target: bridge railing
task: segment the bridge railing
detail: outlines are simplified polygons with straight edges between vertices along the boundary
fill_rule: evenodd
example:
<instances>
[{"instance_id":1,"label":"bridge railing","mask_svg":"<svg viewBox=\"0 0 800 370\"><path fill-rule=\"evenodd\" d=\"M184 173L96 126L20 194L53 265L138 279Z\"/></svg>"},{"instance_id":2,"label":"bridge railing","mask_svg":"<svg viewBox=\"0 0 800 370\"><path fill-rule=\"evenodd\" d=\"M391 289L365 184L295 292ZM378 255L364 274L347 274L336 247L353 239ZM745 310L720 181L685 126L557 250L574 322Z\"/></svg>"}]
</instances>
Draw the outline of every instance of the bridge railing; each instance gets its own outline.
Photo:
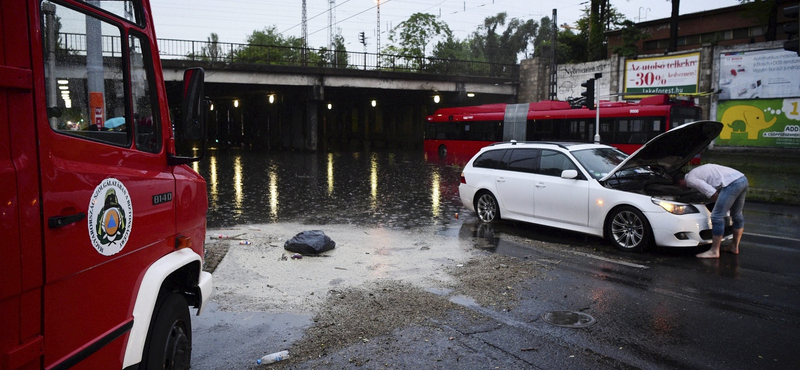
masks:
<instances>
[{"instance_id":1,"label":"bridge railing","mask_svg":"<svg viewBox=\"0 0 800 370\"><path fill-rule=\"evenodd\" d=\"M160 56L164 59L195 60L199 61L311 67L416 73L431 73L452 76L488 77L519 80L519 64L505 64L402 55L347 51L332 51L324 48L320 49L231 43L215 43L200 41L169 39L158 39ZM86 53L86 38L85 34L61 33L59 37L59 47L79 55ZM105 56L122 56L120 37L103 35L102 40L102 49Z\"/></svg>"},{"instance_id":2,"label":"bridge railing","mask_svg":"<svg viewBox=\"0 0 800 370\"><path fill-rule=\"evenodd\" d=\"M213 62L241 63L350 69L415 73L431 73L455 76L469 76L503 78L517 80L519 76L519 66L515 64L503 64L473 61L374 53L307 48L229 43L213 43L202 41L167 39L158 39L160 57L167 59L195 60Z\"/></svg>"}]
</instances>

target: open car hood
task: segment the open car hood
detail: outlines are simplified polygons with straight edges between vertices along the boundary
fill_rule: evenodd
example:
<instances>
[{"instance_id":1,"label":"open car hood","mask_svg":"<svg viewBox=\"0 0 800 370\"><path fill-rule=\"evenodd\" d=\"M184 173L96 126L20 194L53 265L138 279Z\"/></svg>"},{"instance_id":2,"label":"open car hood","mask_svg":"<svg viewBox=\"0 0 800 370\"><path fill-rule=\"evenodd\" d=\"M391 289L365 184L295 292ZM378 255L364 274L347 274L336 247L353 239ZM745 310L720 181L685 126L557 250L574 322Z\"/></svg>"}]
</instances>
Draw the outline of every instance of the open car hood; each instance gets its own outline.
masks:
<instances>
[{"instance_id":1,"label":"open car hood","mask_svg":"<svg viewBox=\"0 0 800 370\"><path fill-rule=\"evenodd\" d=\"M598 181L605 181L621 170L643 166L660 167L667 173L673 173L688 163L696 155L709 145L719 134L723 127L722 123L715 121L696 121L679 126L661 134L646 143Z\"/></svg>"}]
</instances>

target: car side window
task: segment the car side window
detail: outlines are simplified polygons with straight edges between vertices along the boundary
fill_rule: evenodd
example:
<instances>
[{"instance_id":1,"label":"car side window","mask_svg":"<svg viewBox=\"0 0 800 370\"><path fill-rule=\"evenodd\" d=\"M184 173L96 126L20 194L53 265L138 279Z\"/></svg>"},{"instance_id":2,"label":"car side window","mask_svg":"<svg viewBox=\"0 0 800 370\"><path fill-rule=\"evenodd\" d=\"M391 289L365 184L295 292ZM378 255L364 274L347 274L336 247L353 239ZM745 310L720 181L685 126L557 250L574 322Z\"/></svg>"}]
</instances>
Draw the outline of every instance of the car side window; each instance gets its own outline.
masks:
<instances>
[{"instance_id":1,"label":"car side window","mask_svg":"<svg viewBox=\"0 0 800 370\"><path fill-rule=\"evenodd\" d=\"M539 161L539 149L513 149L508 157L507 164L507 170L530 173L535 173L538 168L537 166Z\"/></svg>"},{"instance_id":2,"label":"car side window","mask_svg":"<svg viewBox=\"0 0 800 370\"><path fill-rule=\"evenodd\" d=\"M544 175L560 177L563 170L578 170L577 166L573 163L571 159L564 154L555 150L543 149L541 152L540 167L538 173Z\"/></svg>"},{"instance_id":3,"label":"car side window","mask_svg":"<svg viewBox=\"0 0 800 370\"><path fill-rule=\"evenodd\" d=\"M504 167L502 163L503 157L507 151L503 149L504 150L490 150L485 152L478 157L473 163L473 167L483 168L498 169Z\"/></svg>"}]
</instances>

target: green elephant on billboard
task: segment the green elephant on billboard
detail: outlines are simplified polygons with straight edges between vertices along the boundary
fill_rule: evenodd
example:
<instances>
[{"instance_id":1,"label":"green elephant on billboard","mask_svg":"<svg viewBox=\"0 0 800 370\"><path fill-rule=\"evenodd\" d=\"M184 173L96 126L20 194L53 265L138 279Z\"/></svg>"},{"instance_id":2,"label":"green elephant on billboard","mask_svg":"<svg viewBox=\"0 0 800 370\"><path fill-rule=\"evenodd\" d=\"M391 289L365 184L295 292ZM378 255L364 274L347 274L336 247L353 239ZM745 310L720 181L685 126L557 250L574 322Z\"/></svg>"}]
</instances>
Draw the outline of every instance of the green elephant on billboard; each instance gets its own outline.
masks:
<instances>
[{"instance_id":1,"label":"green elephant on billboard","mask_svg":"<svg viewBox=\"0 0 800 370\"><path fill-rule=\"evenodd\" d=\"M720 121L724 125L719 137L720 139L727 140L731 139L732 132L746 132L748 140L756 140L760 130L771 127L776 121L778 117L773 117L770 121L766 121L765 115L763 111L757 107L745 105L732 106L725 110Z\"/></svg>"}]
</instances>

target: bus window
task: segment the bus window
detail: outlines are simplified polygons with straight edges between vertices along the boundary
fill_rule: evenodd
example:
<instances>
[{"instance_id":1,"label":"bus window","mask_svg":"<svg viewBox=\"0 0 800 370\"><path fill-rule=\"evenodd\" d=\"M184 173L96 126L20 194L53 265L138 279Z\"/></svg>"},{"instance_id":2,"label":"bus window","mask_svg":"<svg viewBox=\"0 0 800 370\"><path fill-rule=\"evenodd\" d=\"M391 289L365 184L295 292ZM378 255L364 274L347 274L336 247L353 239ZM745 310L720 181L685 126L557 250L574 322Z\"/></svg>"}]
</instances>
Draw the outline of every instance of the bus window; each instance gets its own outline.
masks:
<instances>
[{"instance_id":1,"label":"bus window","mask_svg":"<svg viewBox=\"0 0 800 370\"><path fill-rule=\"evenodd\" d=\"M553 134L553 120L542 119L538 120L527 120L526 136L526 140L531 141L548 140L552 140L556 139Z\"/></svg>"},{"instance_id":2,"label":"bus window","mask_svg":"<svg viewBox=\"0 0 800 370\"><path fill-rule=\"evenodd\" d=\"M670 125L669 129L680 126L684 124L700 120L701 118L701 109L697 107L675 106L670 109Z\"/></svg>"}]
</instances>

